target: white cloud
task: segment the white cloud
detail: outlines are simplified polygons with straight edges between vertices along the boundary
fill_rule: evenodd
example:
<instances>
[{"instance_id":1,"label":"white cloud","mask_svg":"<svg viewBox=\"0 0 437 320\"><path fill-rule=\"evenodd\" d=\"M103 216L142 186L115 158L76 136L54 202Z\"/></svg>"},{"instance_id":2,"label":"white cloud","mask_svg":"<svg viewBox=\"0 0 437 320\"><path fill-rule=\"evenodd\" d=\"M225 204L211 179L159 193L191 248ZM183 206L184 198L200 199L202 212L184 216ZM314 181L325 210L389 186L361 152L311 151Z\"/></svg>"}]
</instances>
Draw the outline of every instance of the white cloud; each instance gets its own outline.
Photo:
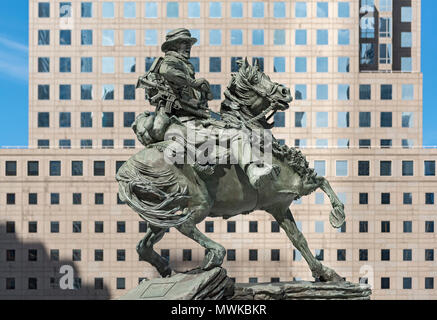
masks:
<instances>
[{"instance_id":1,"label":"white cloud","mask_svg":"<svg viewBox=\"0 0 437 320\"><path fill-rule=\"evenodd\" d=\"M0 46L3 46L12 50L19 51L27 53L28 51L28 47L25 45L21 43L11 40L10 40L5 37L1 35L0 36Z\"/></svg>"},{"instance_id":2,"label":"white cloud","mask_svg":"<svg viewBox=\"0 0 437 320\"><path fill-rule=\"evenodd\" d=\"M24 81L28 81L28 47L23 44L9 39L1 35L0 36L0 74L10 77L17 80Z\"/></svg>"}]
</instances>

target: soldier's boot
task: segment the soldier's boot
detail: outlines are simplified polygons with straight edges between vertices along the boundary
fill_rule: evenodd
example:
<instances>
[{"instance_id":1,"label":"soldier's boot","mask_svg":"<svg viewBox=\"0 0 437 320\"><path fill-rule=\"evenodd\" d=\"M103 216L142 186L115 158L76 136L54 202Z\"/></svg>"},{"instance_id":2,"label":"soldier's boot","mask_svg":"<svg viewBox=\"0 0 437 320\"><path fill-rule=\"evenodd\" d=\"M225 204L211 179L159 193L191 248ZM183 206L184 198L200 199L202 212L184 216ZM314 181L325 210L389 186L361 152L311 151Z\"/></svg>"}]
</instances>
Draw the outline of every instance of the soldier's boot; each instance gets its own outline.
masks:
<instances>
[{"instance_id":1,"label":"soldier's boot","mask_svg":"<svg viewBox=\"0 0 437 320\"><path fill-rule=\"evenodd\" d=\"M233 156L237 158L238 164L243 170L246 174L252 187L256 189L262 188L265 184L276 180L279 176L280 172L280 166L270 164L258 158L254 153L251 146L250 142L244 139L239 139L237 140L231 141L231 149Z\"/></svg>"}]
</instances>

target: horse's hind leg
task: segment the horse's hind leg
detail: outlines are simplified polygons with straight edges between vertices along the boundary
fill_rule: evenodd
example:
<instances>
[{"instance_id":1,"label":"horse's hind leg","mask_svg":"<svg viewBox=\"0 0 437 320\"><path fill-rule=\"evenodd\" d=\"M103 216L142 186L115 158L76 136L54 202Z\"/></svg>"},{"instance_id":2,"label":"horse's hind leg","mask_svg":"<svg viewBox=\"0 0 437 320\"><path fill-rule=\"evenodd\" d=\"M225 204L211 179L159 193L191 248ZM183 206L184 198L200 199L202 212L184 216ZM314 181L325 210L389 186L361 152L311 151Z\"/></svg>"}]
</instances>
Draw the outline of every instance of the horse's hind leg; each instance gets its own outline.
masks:
<instances>
[{"instance_id":1,"label":"horse's hind leg","mask_svg":"<svg viewBox=\"0 0 437 320\"><path fill-rule=\"evenodd\" d=\"M206 255L201 266L203 270L209 270L215 267L219 267L222 263L225 256L226 252L225 248L212 240L199 231L195 224L189 221L188 221L177 227L176 227L181 233L195 241L208 250Z\"/></svg>"},{"instance_id":2,"label":"horse's hind leg","mask_svg":"<svg viewBox=\"0 0 437 320\"><path fill-rule=\"evenodd\" d=\"M313 277L322 281L342 281L343 279L333 270L325 266L319 261L316 259L309 249L308 244L305 238L298 228L291 212L288 208L285 213L280 211L271 212L274 217L286 233L288 237L292 242L295 248L300 251L300 252L308 264L312 273Z\"/></svg>"},{"instance_id":3,"label":"horse's hind leg","mask_svg":"<svg viewBox=\"0 0 437 320\"><path fill-rule=\"evenodd\" d=\"M160 228L149 225L146 234L143 239L138 242L136 249L141 260L147 261L155 267L162 277L170 276L172 271L167 260L160 255L153 249L153 245L162 239L165 233L165 229Z\"/></svg>"}]
</instances>

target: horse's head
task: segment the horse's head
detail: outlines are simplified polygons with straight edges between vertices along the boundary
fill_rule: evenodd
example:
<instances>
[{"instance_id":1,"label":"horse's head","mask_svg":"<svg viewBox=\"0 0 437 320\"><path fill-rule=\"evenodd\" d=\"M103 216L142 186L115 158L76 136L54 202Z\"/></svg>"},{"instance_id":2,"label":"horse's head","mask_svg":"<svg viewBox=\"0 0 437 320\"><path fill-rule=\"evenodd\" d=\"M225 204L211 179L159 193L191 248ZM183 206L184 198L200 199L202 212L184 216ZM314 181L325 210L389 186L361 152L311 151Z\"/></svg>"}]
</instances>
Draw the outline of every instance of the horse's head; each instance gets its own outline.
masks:
<instances>
[{"instance_id":1,"label":"horse's head","mask_svg":"<svg viewBox=\"0 0 437 320\"><path fill-rule=\"evenodd\" d=\"M289 88L272 81L267 75L260 71L256 61L252 67L248 62L246 58L237 62L239 66L238 72L232 75L232 79L225 92L225 95L230 104L222 103L222 111L232 111L225 108L228 108L237 111L247 120L266 128L273 128L274 122L269 123L269 121L277 111L282 111L288 109L289 103L293 100Z\"/></svg>"}]
</instances>

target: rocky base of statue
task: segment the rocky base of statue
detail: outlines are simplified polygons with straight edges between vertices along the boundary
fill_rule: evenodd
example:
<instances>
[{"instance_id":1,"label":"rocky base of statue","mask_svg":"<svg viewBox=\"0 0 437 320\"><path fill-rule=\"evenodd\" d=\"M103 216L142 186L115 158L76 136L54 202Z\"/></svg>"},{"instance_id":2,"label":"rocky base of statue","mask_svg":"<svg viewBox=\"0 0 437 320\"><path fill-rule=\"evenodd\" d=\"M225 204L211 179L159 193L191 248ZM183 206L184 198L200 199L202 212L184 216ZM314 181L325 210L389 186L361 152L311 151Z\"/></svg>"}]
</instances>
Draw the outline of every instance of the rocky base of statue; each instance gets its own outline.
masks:
<instances>
[{"instance_id":1,"label":"rocky base of statue","mask_svg":"<svg viewBox=\"0 0 437 320\"><path fill-rule=\"evenodd\" d=\"M233 296L227 298L231 300L369 300L371 293L370 286L362 284L356 284L348 282L320 282L298 281L273 283L245 284L235 284Z\"/></svg>"},{"instance_id":2,"label":"rocky base of statue","mask_svg":"<svg viewBox=\"0 0 437 320\"><path fill-rule=\"evenodd\" d=\"M330 300L366 300L370 299L371 291L369 286L360 284L355 284L348 282L319 282L299 281L276 283L242 284L234 284L232 280L228 277L225 269L217 267L207 271L196 269L182 273L178 273L170 277L164 278L157 278L150 280L144 280L135 288L131 290L125 295L119 298L121 300Z\"/></svg>"}]
</instances>

